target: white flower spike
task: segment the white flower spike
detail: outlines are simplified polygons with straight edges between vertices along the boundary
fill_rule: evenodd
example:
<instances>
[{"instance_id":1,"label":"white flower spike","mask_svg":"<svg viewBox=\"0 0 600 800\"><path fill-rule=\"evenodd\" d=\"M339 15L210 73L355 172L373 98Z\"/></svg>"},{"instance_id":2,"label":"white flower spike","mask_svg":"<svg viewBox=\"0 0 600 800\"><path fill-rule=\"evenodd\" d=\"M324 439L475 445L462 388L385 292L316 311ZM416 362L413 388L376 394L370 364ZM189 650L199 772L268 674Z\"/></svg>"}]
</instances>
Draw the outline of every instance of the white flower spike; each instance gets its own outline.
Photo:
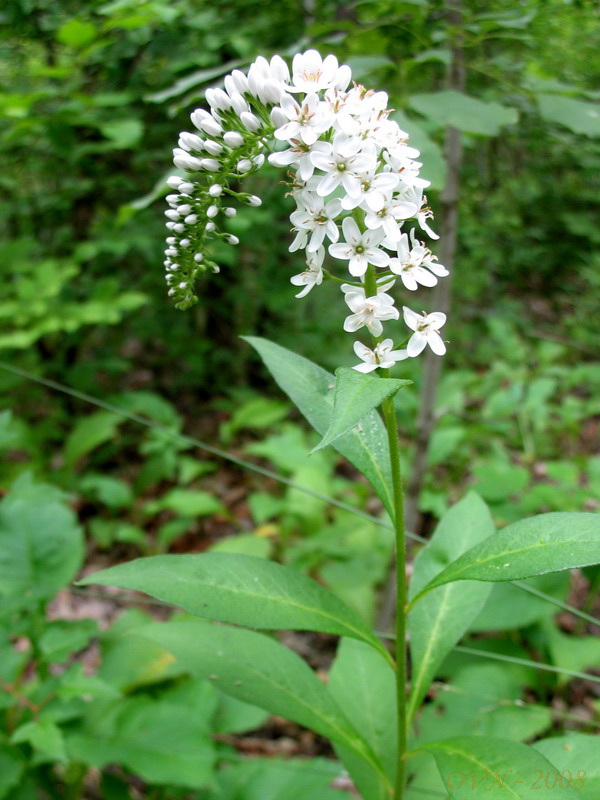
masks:
<instances>
[{"instance_id":1,"label":"white flower spike","mask_svg":"<svg viewBox=\"0 0 600 800\"><path fill-rule=\"evenodd\" d=\"M211 239L234 245L239 241L227 228L236 214L235 201L258 208L262 199L239 190L239 182L261 168L265 160L286 170L290 179L289 193L297 205L290 218L295 233L289 252L304 251L305 269L290 278L299 299L330 279L338 281L350 313L342 325L350 334L365 327L372 339L371 346L356 341L354 349L361 362L353 368L365 374L420 354L428 344L439 356L446 350L439 332L446 319L440 312L418 314L404 307L404 318L412 333L406 349L395 349L391 338L382 339L384 323L400 319L391 291L396 283L410 292L433 285L448 273L424 243L403 231L406 220L412 220L433 239L438 237L429 226L432 213L422 192L429 183L420 176L419 152L408 144L408 135L389 117L388 94L351 83L351 70L333 55L322 56L314 49L295 55L291 70L282 57L257 58L245 74L237 69L224 78L224 89L214 87L205 92L209 110L198 108L191 115L193 132L181 131L173 162L187 177L175 175L166 180L171 192L167 197L167 245L164 262L169 293L178 307L187 308L197 301L195 286L198 276L220 272L210 255ZM332 272L341 262L352 278L346 283ZM323 265L327 253L332 258L331 271Z\"/></svg>"}]
</instances>

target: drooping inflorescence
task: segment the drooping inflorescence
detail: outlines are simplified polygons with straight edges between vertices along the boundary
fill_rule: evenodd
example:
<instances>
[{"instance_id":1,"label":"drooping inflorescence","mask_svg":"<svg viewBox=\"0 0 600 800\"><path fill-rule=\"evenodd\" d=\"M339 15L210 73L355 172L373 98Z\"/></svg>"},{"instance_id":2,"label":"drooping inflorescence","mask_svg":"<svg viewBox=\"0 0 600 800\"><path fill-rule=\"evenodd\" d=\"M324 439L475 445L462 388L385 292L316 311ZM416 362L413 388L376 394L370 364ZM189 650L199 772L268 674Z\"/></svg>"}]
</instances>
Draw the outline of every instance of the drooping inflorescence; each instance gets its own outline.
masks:
<instances>
[{"instance_id":1,"label":"drooping inflorescence","mask_svg":"<svg viewBox=\"0 0 600 800\"><path fill-rule=\"evenodd\" d=\"M179 308L187 308L197 301L194 289L197 277L207 271L220 271L210 256L211 238L237 245L237 238L223 230L223 220L236 215L235 201L254 206L262 204L259 197L238 191L239 179L258 170L267 161L291 172L291 192L297 206L290 217L295 235L289 251L304 251L306 268L289 280L301 290L295 295L302 298L325 279L339 280L349 311L343 329L352 333L364 327L370 332L373 349L358 341L353 347L361 362L354 369L364 372L392 366L396 361L419 355L428 344L438 356L446 351L439 330L446 321L443 313L419 314L404 306L403 318L411 332L396 350L390 338L383 339L383 321L400 319L393 296L389 294L398 277L408 291L431 286L448 273L411 228L409 235L402 228L411 219L431 238L438 238L428 225L432 215L423 192L429 184L419 176L419 152L408 144L408 136L389 115L387 94L351 84L351 69L329 54L324 60L316 50L294 56L291 74L285 61L277 55L269 61L260 56L250 67L247 75L236 69L224 79L224 89L208 89L205 96L211 111L196 109L190 116L196 132L181 132L173 163L187 175L171 177L167 181L170 188L165 263L169 293ZM340 265L346 265L350 278L343 282L323 266L327 254Z\"/></svg>"}]
</instances>

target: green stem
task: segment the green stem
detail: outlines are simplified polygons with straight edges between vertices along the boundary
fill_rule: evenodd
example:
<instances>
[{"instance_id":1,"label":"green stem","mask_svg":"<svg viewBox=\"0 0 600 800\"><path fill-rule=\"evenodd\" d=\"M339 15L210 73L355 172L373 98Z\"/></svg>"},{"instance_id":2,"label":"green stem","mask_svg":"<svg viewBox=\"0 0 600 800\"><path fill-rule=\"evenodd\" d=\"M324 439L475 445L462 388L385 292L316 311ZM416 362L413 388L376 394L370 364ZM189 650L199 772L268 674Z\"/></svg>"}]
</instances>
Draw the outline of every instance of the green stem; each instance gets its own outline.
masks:
<instances>
[{"instance_id":1,"label":"green stem","mask_svg":"<svg viewBox=\"0 0 600 800\"><path fill-rule=\"evenodd\" d=\"M406 782L407 725L406 710L407 699L406 695L407 675L406 640L407 593L406 578L406 552L403 489L396 413L393 398L388 397L381 405L387 432L390 458L394 508L393 521L395 536L396 564L396 611L395 644L397 707L397 731L398 735L397 756L397 770L394 800L403 800ZM365 296L375 296L377 291L377 277L374 267L369 265L364 278ZM380 369L381 378L389 378L389 370ZM380 342L382 337L373 337L374 344Z\"/></svg>"},{"instance_id":2,"label":"green stem","mask_svg":"<svg viewBox=\"0 0 600 800\"><path fill-rule=\"evenodd\" d=\"M407 667L406 650L406 603L407 597L406 574L406 554L402 479L395 407L392 398L387 398L381 405L387 431L390 455L394 501L394 523L396 550L396 624L395 653L396 657L397 719L398 741L396 786L393 800L403 800L406 781L406 758L407 745L406 700ZM387 377L387 370L381 370L382 377Z\"/></svg>"}]
</instances>

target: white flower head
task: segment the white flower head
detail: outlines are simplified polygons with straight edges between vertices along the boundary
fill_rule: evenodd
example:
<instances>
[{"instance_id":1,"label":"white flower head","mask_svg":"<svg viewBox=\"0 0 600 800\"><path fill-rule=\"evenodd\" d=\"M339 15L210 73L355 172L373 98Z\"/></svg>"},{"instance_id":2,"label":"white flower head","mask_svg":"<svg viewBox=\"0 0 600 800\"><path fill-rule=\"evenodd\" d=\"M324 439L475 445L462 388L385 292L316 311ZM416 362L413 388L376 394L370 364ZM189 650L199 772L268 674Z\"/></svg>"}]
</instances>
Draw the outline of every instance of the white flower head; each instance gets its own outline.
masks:
<instances>
[{"instance_id":1,"label":"white flower head","mask_svg":"<svg viewBox=\"0 0 600 800\"><path fill-rule=\"evenodd\" d=\"M407 347L407 352L410 357L416 357L423 351L428 343L435 355L444 355L446 351L446 347L439 333L439 329L445 324L446 316L443 312L437 312L418 314L407 307L403 307L403 312L404 320L408 327L414 332L409 341Z\"/></svg>"},{"instance_id":2,"label":"white flower head","mask_svg":"<svg viewBox=\"0 0 600 800\"><path fill-rule=\"evenodd\" d=\"M381 342L372 350L360 342L354 342L354 350L357 356L364 362L354 366L353 369L363 373L368 373L378 368L388 369L394 366L396 362L408 358L408 354L406 350L393 350L393 344L392 339L388 338Z\"/></svg>"},{"instance_id":3,"label":"white flower head","mask_svg":"<svg viewBox=\"0 0 600 800\"><path fill-rule=\"evenodd\" d=\"M323 280L323 272L322 268L325 252L324 248L320 247L316 252L309 255L306 262L307 267L303 272L292 277L290 281L293 285L305 287L300 292L295 295L296 299L306 296L312 289L316 285L320 285Z\"/></svg>"},{"instance_id":4,"label":"white flower head","mask_svg":"<svg viewBox=\"0 0 600 800\"><path fill-rule=\"evenodd\" d=\"M310 145L315 143L321 134L325 132L330 126L330 112L327 105L319 99L317 93L307 94L300 104L286 93L281 99L280 108L289 121L273 132L276 138L283 141L289 141L300 138L305 144Z\"/></svg>"},{"instance_id":5,"label":"white flower head","mask_svg":"<svg viewBox=\"0 0 600 800\"><path fill-rule=\"evenodd\" d=\"M375 337L380 336L383 330L382 321L399 318L399 313L394 304L394 299L385 293L369 297L365 297L365 291L359 289L354 292L346 292L345 300L350 310L354 312L345 319L344 330L352 333L365 325Z\"/></svg>"},{"instance_id":6,"label":"white flower head","mask_svg":"<svg viewBox=\"0 0 600 800\"><path fill-rule=\"evenodd\" d=\"M369 264L379 267L386 267L390 260L390 256L376 246L385 238L382 230L378 230L361 232L359 226L353 218L347 217L343 220L342 227L346 242L329 245L329 253L335 258L350 261L348 266L351 276L362 277L366 272Z\"/></svg>"},{"instance_id":7,"label":"white flower head","mask_svg":"<svg viewBox=\"0 0 600 800\"><path fill-rule=\"evenodd\" d=\"M292 84L288 90L295 93L303 92L308 93L333 88L345 89L351 80L351 69L346 65L339 67L337 59L334 55L328 55L324 60L315 49L310 49L304 53L294 56L292 70Z\"/></svg>"}]
</instances>

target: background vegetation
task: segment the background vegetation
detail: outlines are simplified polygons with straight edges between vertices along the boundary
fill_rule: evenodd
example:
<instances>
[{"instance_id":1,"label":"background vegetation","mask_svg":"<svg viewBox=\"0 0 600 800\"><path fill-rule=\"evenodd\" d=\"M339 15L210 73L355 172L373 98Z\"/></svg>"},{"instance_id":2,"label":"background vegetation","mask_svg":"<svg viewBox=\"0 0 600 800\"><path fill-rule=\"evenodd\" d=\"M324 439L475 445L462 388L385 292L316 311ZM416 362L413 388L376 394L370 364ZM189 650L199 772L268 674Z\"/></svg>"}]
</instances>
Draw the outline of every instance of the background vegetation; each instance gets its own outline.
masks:
<instances>
[{"instance_id":1,"label":"background vegetation","mask_svg":"<svg viewBox=\"0 0 600 800\"><path fill-rule=\"evenodd\" d=\"M0 11L0 210L0 350L0 485L6 495L0 516L0 673L6 733L0 735L0 798L61 797L244 797L328 797L335 764L321 760L291 776L274 761L261 772L239 758L238 732L261 729L253 753L329 755L320 745L249 707L234 704L196 676L179 674L141 639L118 638L147 619L138 608L111 620L131 601L60 592L85 563L94 567L148 553L231 549L283 560L317 576L367 617L375 616L391 547L389 529L295 488L301 486L376 516L381 512L364 484L331 452L305 457L312 439L238 335L264 335L330 368L353 363L331 284L296 302L288 279L299 268L289 250L289 211L273 170L251 180L265 203L230 222L243 245L219 253L222 272L206 280L201 304L182 314L167 301L162 267L164 178L172 172L170 151L208 87L260 55L291 54L312 45L350 64L357 81L389 91L397 119L420 149L439 229L443 217L449 158L447 128L460 130L463 150L458 183L458 230L449 339L423 478L418 487L415 533L427 536L447 506L473 487L490 506L498 525L539 512L600 508L600 366L598 359L600 244L597 210L600 179L600 12L594 0L463 0L458 20L442 0L379 0L258 3L237 0L217 4L197 0L5 0ZM442 674L458 691L441 711L434 699L422 716L424 730L446 710L448 727L486 725L485 698L463 695L477 681L509 704L516 715L493 720L497 731L510 724L527 741L544 731L591 730L598 724L597 684L483 662L466 654L453 654ZM503 585L474 628L470 646L514 657L534 658L579 673L599 663L598 629ZM592 611L600 583L597 569L568 580L564 575L532 580L532 587ZM401 394L406 467L413 461L423 363L408 365L416 392ZM174 734L172 749L190 758L156 760L149 743ZM304 642L315 667L327 666L331 642ZM53 381L113 404L127 415L56 390ZM234 463L239 457L280 474L288 485ZM516 702L529 702L537 712L518 718ZM464 90L455 83L457 62L464 73ZM198 705L194 722L185 719L190 702ZM215 770L224 761L238 764L226 773ZM21 369L48 382L35 384ZM14 544L26 537L31 551Z\"/></svg>"}]
</instances>

